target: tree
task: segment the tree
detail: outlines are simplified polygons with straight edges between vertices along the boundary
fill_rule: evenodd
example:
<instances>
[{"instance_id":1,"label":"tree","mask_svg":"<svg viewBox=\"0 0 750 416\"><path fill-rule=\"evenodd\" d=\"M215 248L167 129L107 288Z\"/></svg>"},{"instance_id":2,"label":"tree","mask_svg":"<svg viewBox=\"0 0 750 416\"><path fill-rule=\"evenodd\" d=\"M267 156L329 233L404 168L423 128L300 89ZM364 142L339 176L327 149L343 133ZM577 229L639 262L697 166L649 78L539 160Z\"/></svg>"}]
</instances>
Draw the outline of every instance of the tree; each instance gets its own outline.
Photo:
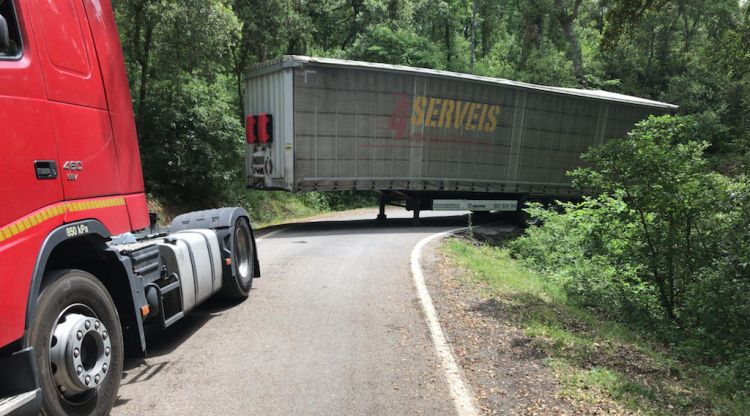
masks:
<instances>
[{"instance_id":1,"label":"tree","mask_svg":"<svg viewBox=\"0 0 750 416\"><path fill-rule=\"evenodd\" d=\"M236 83L237 107L236 111L240 119L244 119L243 101L245 84L245 76L252 65L266 60L286 52L288 45L288 39L293 38L292 33L297 29L296 25L290 23L295 20L289 15L294 15L289 0L232 0L232 10L242 24L239 41L234 44L231 50L231 67Z\"/></svg>"},{"instance_id":2,"label":"tree","mask_svg":"<svg viewBox=\"0 0 750 416\"><path fill-rule=\"evenodd\" d=\"M565 0L554 0L555 8L555 12L557 19L561 26L564 34L569 44L569 56L573 64L574 74L580 86L587 87L587 82L584 70L581 48L575 30L575 22L578 17L582 0L573 0L572 4L567 4Z\"/></svg>"},{"instance_id":3,"label":"tree","mask_svg":"<svg viewBox=\"0 0 750 416\"><path fill-rule=\"evenodd\" d=\"M598 88L680 104L682 114L706 114L723 127L707 138L713 168L736 175L745 171L750 158L750 64L747 46L750 42L749 7L734 0L306 0L187 0L179 2L164 0L114 0L116 15L123 43L141 145L147 162L163 162L167 157L160 155L172 127L157 124L161 120L175 120L182 116L169 99L190 96L177 81L189 75L192 87L230 88L230 94L219 94L220 99L231 99L230 111L239 123L245 114L242 106L246 75L253 65L286 54L306 54L368 60L452 70L558 86ZM166 179L146 173L148 185L160 189ZM208 132L204 140L209 143L220 139Z\"/></svg>"},{"instance_id":4,"label":"tree","mask_svg":"<svg viewBox=\"0 0 750 416\"><path fill-rule=\"evenodd\" d=\"M136 117L145 178L148 191L188 206L197 205L201 202L216 206L228 197L221 192L228 187L223 183L237 180L241 165L241 147L242 133L233 96L227 94L230 51L239 38L240 22L224 0L205 1L191 0L176 2L157 0L126 0L116 3L117 11L131 86L134 90Z\"/></svg>"},{"instance_id":5,"label":"tree","mask_svg":"<svg viewBox=\"0 0 750 416\"><path fill-rule=\"evenodd\" d=\"M432 68L440 68L444 67L440 52L430 40L406 29L391 30L387 25L378 25L371 28L360 36L347 54L350 59Z\"/></svg>"},{"instance_id":6,"label":"tree","mask_svg":"<svg viewBox=\"0 0 750 416\"><path fill-rule=\"evenodd\" d=\"M624 140L615 140L589 151L583 158L593 166L576 170L573 174L575 184L582 189L590 189L595 194L615 195L627 204L628 209L623 211L624 219L637 225L635 253L648 270L646 277L658 288L660 301L666 315L670 320L681 323L681 309L685 304L685 292L696 280L701 266L710 260L715 248L717 235L712 233L716 226L708 219L720 203L728 198L728 183L718 175L710 172L703 153L709 143L702 141L705 130L700 118L663 116L651 118L641 123Z\"/></svg>"}]
</instances>

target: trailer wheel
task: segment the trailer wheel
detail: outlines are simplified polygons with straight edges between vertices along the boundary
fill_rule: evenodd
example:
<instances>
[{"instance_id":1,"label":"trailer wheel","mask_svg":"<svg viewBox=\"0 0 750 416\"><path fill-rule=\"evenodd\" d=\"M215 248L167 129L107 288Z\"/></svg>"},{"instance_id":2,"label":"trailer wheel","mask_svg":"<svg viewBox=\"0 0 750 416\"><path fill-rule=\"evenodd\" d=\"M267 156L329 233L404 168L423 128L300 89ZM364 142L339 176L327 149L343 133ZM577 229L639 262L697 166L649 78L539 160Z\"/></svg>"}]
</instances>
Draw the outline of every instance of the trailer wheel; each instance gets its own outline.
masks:
<instances>
[{"instance_id":1,"label":"trailer wheel","mask_svg":"<svg viewBox=\"0 0 750 416\"><path fill-rule=\"evenodd\" d=\"M45 280L45 286L39 296L29 335L29 344L35 348L38 371L43 397L43 415L107 415L114 405L119 387L123 363L123 341L120 322L113 300L103 285L92 274L79 270L60 270L49 274Z\"/></svg>"},{"instance_id":2,"label":"trailer wheel","mask_svg":"<svg viewBox=\"0 0 750 416\"><path fill-rule=\"evenodd\" d=\"M226 298L241 299L247 298L252 287L254 275L254 259L253 244L248 221L245 217L239 217L235 223L232 239L232 266L234 269L234 275L229 280L224 282L222 293Z\"/></svg>"}]
</instances>

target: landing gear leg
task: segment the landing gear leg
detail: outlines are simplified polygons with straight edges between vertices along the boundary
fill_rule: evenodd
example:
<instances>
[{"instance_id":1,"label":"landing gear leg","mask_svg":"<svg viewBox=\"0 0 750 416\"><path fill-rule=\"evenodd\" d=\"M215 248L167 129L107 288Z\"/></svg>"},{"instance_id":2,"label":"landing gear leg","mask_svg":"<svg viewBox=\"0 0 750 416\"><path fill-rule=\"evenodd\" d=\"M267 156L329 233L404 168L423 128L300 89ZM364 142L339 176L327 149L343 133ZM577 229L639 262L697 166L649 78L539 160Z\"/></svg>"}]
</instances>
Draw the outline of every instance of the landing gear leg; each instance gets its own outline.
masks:
<instances>
[{"instance_id":1,"label":"landing gear leg","mask_svg":"<svg viewBox=\"0 0 750 416\"><path fill-rule=\"evenodd\" d=\"M377 221L384 222L387 218L385 212L385 207L388 200L387 196L383 194L381 194L379 198L379 213L376 217Z\"/></svg>"}]
</instances>

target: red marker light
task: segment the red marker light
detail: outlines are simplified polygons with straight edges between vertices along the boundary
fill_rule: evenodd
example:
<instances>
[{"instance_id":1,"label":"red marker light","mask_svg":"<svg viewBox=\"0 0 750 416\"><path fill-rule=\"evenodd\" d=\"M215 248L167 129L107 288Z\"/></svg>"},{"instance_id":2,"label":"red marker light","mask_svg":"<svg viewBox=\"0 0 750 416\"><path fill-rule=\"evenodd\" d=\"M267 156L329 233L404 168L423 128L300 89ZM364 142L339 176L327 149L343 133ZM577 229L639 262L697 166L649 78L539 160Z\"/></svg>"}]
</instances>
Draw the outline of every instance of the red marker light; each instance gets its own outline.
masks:
<instances>
[{"instance_id":1,"label":"red marker light","mask_svg":"<svg viewBox=\"0 0 750 416\"><path fill-rule=\"evenodd\" d=\"M269 117L266 113L262 113L257 116L258 130L258 139L259 143L263 143L264 144L268 142L270 137L269 138L268 125Z\"/></svg>"},{"instance_id":2,"label":"red marker light","mask_svg":"<svg viewBox=\"0 0 750 416\"><path fill-rule=\"evenodd\" d=\"M255 116L249 115L246 118L246 142L249 144L253 144L256 140L256 120Z\"/></svg>"}]
</instances>

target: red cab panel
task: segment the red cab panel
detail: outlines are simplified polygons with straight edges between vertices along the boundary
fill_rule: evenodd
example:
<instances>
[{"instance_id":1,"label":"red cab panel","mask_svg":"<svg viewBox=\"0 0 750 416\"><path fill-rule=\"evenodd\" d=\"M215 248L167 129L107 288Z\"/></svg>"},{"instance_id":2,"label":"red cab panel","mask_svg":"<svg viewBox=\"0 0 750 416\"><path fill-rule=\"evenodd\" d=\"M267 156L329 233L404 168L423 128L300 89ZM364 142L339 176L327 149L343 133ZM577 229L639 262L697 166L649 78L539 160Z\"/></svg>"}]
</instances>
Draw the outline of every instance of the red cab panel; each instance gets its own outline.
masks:
<instances>
[{"instance_id":1,"label":"red cab panel","mask_svg":"<svg viewBox=\"0 0 750 416\"><path fill-rule=\"evenodd\" d=\"M25 327L26 309L31 280L36 259L40 251L43 242L49 233L55 228L63 224L63 215L49 215L49 208L42 208L41 210L31 211L31 215L24 218L33 218L43 214L46 220L36 221L36 225L22 231L17 224L32 220L22 220L0 226L0 232L3 236L0 242L0 268L3 274L0 279L0 293L2 297L0 304L0 346L4 346L21 338L24 334ZM6 238L12 232L17 233Z\"/></svg>"},{"instance_id":2,"label":"red cab panel","mask_svg":"<svg viewBox=\"0 0 750 416\"><path fill-rule=\"evenodd\" d=\"M57 149L47 102L21 97L12 97L3 95L5 84L0 84L0 125L2 129L0 136L0 154L4 155L3 169L9 173L8 177L0 182L0 195L4 199L0 206L0 227L46 205L63 200L63 194L59 176L55 178L37 178L35 166L35 162L45 161L57 163Z\"/></svg>"},{"instance_id":3,"label":"red cab panel","mask_svg":"<svg viewBox=\"0 0 750 416\"><path fill-rule=\"evenodd\" d=\"M87 16L81 0L33 0L34 14L34 25L51 112L58 148L58 161L65 199L69 200L121 194L118 159L101 75Z\"/></svg>"},{"instance_id":4,"label":"red cab panel","mask_svg":"<svg viewBox=\"0 0 750 416\"><path fill-rule=\"evenodd\" d=\"M149 211L146 197L144 193L138 193L140 194L126 195L125 200L130 220L132 230L138 230L146 228L150 225Z\"/></svg>"},{"instance_id":5,"label":"red cab panel","mask_svg":"<svg viewBox=\"0 0 750 416\"><path fill-rule=\"evenodd\" d=\"M120 186L117 155L114 144L108 113L105 111L61 103L51 103L51 112L54 123L58 145L59 159L59 168L66 200L78 199L120 194Z\"/></svg>"},{"instance_id":6,"label":"red cab panel","mask_svg":"<svg viewBox=\"0 0 750 416\"><path fill-rule=\"evenodd\" d=\"M37 178L35 161L57 162L57 147L42 74L32 30L28 22L29 11L25 2L14 1L15 8L23 49L19 59L0 59L0 149L0 155L4 155L3 168L5 174L0 181L0 196L4 200L0 207L0 309L0 347L21 338L24 332L26 307L33 268L42 242L51 229L62 224L63 216L49 217L41 223L35 215L46 211L45 207L59 203L63 198L62 185L59 177Z\"/></svg>"},{"instance_id":7,"label":"red cab panel","mask_svg":"<svg viewBox=\"0 0 750 416\"><path fill-rule=\"evenodd\" d=\"M114 235L125 233L131 230L128 218L128 213L125 198L120 196L112 197L99 198L71 201L65 202L65 222L69 223L82 220L94 218L103 224L109 232Z\"/></svg>"},{"instance_id":8,"label":"red cab panel","mask_svg":"<svg viewBox=\"0 0 750 416\"><path fill-rule=\"evenodd\" d=\"M106 103L99 69L94 56L93 41L89 30L84 30L87 26L86 17L80 0L32 0L34 30L37 38L48 97L52 100L102 109L106 109Z\"/></svg>"},{"instance_id":9,"label":"red cab panel","mask_svg":"<svg viewBox=\"0 0 750 416\"><path fill-rule=\"evenodd\" d=\"M144 188L139 149L128 81L121 45L110 1L90 0L83 0L93 38L109 107L111 123L118 161L121 192L125 194L142 193ZM148 217L145 207L141 216ZM140 228L134 225L134 229Z\"/></svg>"},{"instance_id":10,"label":"red cab panel","mask_svg":"<svg viewBox=\"0 0 750 416\"><path fill-rule=\"evenodd\" d=\"M52 230L66 223L87 219L97 219L113 234L146 228L149 223L139 152L124 61L111 5L108 1L90 0L4 0L15 5L22 48L21 56L0 56L0 154L5 155L4 166L9 176L0 183L0 194L5 200L0 206L0 317L0 347L22 338L24 333L30 282L43 242Z\"/></svg>"}]
</instances>

